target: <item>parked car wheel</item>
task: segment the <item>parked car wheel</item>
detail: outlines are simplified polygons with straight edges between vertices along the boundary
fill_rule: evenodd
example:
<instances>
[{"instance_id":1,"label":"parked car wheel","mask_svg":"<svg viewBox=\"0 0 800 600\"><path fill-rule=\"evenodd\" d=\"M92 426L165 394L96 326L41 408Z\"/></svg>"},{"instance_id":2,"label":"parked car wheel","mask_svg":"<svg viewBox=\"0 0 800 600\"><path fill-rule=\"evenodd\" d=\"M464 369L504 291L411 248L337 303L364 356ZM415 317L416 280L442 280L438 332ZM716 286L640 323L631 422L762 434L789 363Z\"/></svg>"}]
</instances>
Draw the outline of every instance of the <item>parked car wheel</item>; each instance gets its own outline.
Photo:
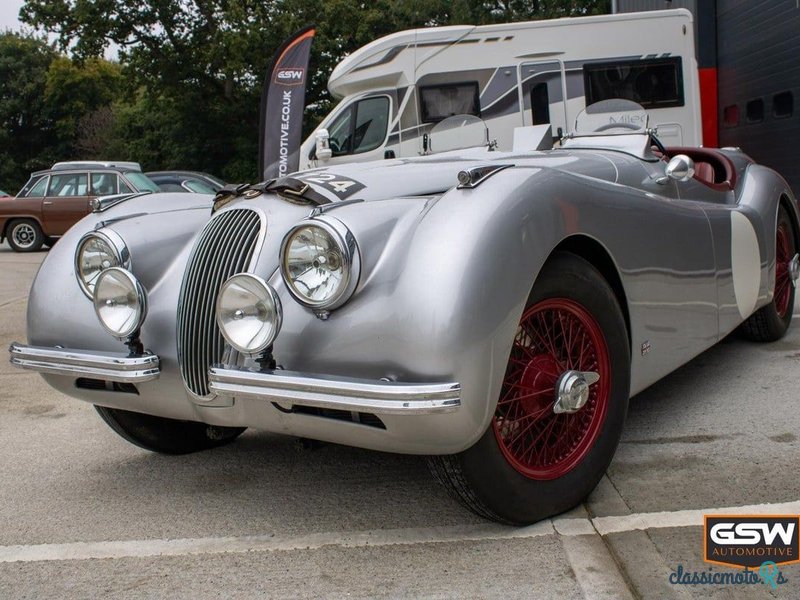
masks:
<instances>
[{"instance_id":1,"label":"parked car wheel","mask_svg":"<svg viewBox=\"0 0 800 600\"><path fill-rule=\"evenodd\" d=\"M493 420L479 442L460 454L428 458L434 476L464 505L483 517L511 524L527 524L566 511L579 503L594 489L612 459L621 434L628 403L630 380L630 353L625 321L611 287L591 264L575 255L560 253L546 264L533 288L520 321ZM567 399L556 401L558 388L572 390ZM568 384L578 371L582 380Z\"/></svg>"},{"instance_id":2,"label":"parked car wheel","mask_svg":"<svg viewBox=\"0 0 800 600\"><path fill-rule=\"evenodd\" d=\"M51 248L56 244L59 239L59 237L48 237L50 236L46 237L44 241L44 245L49 248Z\"/></svg>"},{"instance_id":3,"label":"parked car wheel","mask_svg":"<svg viewBox=\"0 0 800 600\"><path fill-rule=\"evenodd\" d=\"M35 220L31 219L17 219L10 222L7 232L7 237L10 247L17 252L31 252L39 250L44 243L45 239L41 228Z\"/></svg>"},{"instance_id":4,"label":"parked car wheel","mask_svg":"<svg viewBox=\"0 0 800 600\"><path fill-rule=\"evenodd\" d=\"M795 286L791 276L790 263L797 252L792 222L785 208L781 206L779 210L776 228L776 271L772 302L758 310L741 325L739 330L746 339L761 342L772 342L781 339L787 331L791 323L795 297Z\"/></svg>"},{"instance_id":5,"label":"parked car wheel","mask_svg":"<svg viewBox=\"0 0 800 600\"><path fill-rule=\"evenodd\" d=\"M186 454L221 446L231 442L246 429L240 428L213 426L197 422L176 420L118 409L96 406L95 407L100 416L115 432L130 443L150 451L166 454Z\"/></svg>"}]
</instances>

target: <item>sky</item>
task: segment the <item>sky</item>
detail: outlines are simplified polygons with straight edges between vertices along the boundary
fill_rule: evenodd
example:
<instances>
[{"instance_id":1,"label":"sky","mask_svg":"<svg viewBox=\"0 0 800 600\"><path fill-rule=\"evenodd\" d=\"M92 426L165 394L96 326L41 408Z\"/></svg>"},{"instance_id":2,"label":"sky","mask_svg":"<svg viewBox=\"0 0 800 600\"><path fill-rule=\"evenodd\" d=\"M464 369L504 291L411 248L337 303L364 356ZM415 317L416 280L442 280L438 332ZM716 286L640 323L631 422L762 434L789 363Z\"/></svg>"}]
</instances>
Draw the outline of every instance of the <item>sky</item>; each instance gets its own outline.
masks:
<instances>
[{"instance_id":1,"label":"sky","mask_svg":"<svg viewBox=\"0 0 800 600\"><path fill-rule=\"evenodd\" d=\"M24 0L0 0L0 32L10 29L17 32L22 26L18 18L20 8L24 5ZM118 48L115 44L110 44L105 53L106 58L112 60L117 60L118 56ZM50 36L49 40L54 41L54 36Z\"/></svg>"},{"instance_id":2,"label":"sky","mask_svg":"<svg viewBox=\"0 0 800 600\"><path fill-rule=\"evenodd\" d=\"M18 30L21 25L18 19L19 10L23 4L25 0L0 0L0 31L4 31L7 29Z\"/></svg>"}]
</instances>

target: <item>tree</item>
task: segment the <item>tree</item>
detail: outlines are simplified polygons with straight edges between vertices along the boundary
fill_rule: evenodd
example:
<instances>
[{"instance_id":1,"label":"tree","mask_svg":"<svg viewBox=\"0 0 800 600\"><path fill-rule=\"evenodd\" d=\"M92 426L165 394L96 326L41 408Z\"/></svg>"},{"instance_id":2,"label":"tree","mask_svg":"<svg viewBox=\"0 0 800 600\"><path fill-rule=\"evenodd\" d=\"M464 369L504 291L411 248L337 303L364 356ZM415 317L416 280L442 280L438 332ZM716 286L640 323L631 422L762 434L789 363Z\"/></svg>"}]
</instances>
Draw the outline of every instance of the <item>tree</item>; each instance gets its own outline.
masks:
<instances>
[{"instance_id":1,"label":"tree","mask_svg":"<svg viewBox=\"0 0 800 600\"><path fill-rule=\"evenodd\" d=\"M48 115L55 129L58 145L55 149L60 156L68 156L73 153L75 145L82 134L81 122L88 116L103 108L107 109L118 96L122 86L121 66L103 59L91 58L79 63L71 60L65 56L59 56L52 61L48 69L44 93L44 100Z\"/></svg>"},{"instance_id":2,"label":"tree","mask_svg":"<svg viewBox=\"0 0 800 600\"><path fill-rule=\"evenodd\" d=\"M31 170L47 166L48 148L53 135L53 127L47 113L44 95L48 69L57 54L39 39L6 32L0 35L0 91L0 187L11 193L23 184Z\"/></svg>"},{"instance_id":3,"label":"tree","mask_svg":"<svg viewBox=\"0 0 800 600\"><path fill-rule=\"evenodd\" d=\"M117 131L123 135L144 135L144 139L127 138L128 147L151 153L137 157L144 165L166 160L159 167L201 168L250 180L256 176L259 96L267 65L281 42L304 25L315 22L318 31L312 49L312 76L308 83L306 132L313 128L333 104L325 86L331 70L344 56L380 36L408 28L463 23L478 24L608 12L610 0L403 0L325 0L138 0L27 0L21 10L22 21L56 35L61 49L82 60L100 55L110 43L117 44L125 78L130 84L126 98L118 98L123 125Z\"/></svg>"}]
</instances>

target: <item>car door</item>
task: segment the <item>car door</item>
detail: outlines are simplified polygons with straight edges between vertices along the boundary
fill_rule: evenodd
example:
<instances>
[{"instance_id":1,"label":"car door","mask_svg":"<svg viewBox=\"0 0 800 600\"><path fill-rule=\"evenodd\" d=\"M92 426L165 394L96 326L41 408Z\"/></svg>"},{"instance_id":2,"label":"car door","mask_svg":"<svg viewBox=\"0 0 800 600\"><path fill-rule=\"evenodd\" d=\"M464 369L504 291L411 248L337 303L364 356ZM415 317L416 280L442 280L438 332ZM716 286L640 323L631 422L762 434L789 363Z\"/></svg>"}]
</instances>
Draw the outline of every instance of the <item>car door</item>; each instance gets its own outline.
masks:
<instances>
[{"instance_id":1,"label":"car door","mask_svg":"<svg viewBox=\"0 0 800 600\"><path fill-rule=\"evenodd\" d=\"M46 236L52 236L62 235L75 223L91 211L91 198L89 194L89 176L86 171L60 173L54 172L51 176L47 194L42 203L43 221Z\"/></svg>"}]
</instances>

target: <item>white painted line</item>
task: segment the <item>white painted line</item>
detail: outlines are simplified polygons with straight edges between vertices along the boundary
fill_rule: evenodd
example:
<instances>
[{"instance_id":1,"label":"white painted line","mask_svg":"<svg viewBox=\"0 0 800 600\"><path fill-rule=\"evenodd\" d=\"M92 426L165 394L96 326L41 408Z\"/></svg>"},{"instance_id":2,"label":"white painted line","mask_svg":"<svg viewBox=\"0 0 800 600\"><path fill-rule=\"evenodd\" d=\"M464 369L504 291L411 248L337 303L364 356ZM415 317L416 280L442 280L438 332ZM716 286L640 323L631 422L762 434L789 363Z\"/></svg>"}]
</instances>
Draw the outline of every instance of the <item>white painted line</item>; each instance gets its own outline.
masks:
<instances>
[{"instance_id":1,"label":"white painted line","mask_svg":"<svg viewBox=\"0 0 800 600\"><path fill-rule=\"evenodd\" d=\"M332 532L289 537L267 535L164 540L164 539L92 542L81 542L58 544L0 546L0 563L13 562L30 562L60 560L75 560L233 553L243 553L255 551L285 551L313 549L329 546L349 548L360 547L525 538L544 536L555 534L550 521L544 521L528 527L514 528L489 523L469 526L463 526L364 531L360 532Z\"/></svg>"},{"instance_id":2,"label":"white painted line","mask_svg":"<svg viewBox=\"0 0 800 600\"><path fill-rule=\"evenodd\" d=\"M593 535L598 533L597 532L588 518L557 518L552 520L553 527L558 534L562 536Z\"/></svg>"},{"instance_id":3,"label":"white painted line","mask_svg":"<svg viewBox=\"0 0 800 600\"><path fill-rule=\"evenodd\" d=\"M270 535L173 539L154 539L0 546L0 563L147 557L300 550L334 546L344 548L530 538L557 534L565 538L592 535L596 532L601 535L652 528L702 526L702 514L800 514L800 501L784 503L636 514L589 519L577 518L558 518L541 522L527 527L515 528L490 523L475 525L347 532L327 532L290 537Z\"/></svg>"},{"instance_id":4,"label":"white painted line","mask_svg":"<svg viewBox=\"0 0 800 600\"><path fill-rule=\"evenodd\" d=\"M618 567L602 538L596 534L591 536L571 536L562 538L562 545L583 596L587 600L635 600Z\"/></svg>"},{"instance_id":5,"label":"white painted line","mask_svg":"<svg viewBox=\"0 0 800 600\"><path fill-rule=\"evenodd\" d=\"M604 517L598 517L592 520L593 525L600 535L646 529L674 527L703 526L703 514L800 514L800 501L792 502L706 509L665 512L643 513L620 516Z\"/></svg>"}]
</instances>

